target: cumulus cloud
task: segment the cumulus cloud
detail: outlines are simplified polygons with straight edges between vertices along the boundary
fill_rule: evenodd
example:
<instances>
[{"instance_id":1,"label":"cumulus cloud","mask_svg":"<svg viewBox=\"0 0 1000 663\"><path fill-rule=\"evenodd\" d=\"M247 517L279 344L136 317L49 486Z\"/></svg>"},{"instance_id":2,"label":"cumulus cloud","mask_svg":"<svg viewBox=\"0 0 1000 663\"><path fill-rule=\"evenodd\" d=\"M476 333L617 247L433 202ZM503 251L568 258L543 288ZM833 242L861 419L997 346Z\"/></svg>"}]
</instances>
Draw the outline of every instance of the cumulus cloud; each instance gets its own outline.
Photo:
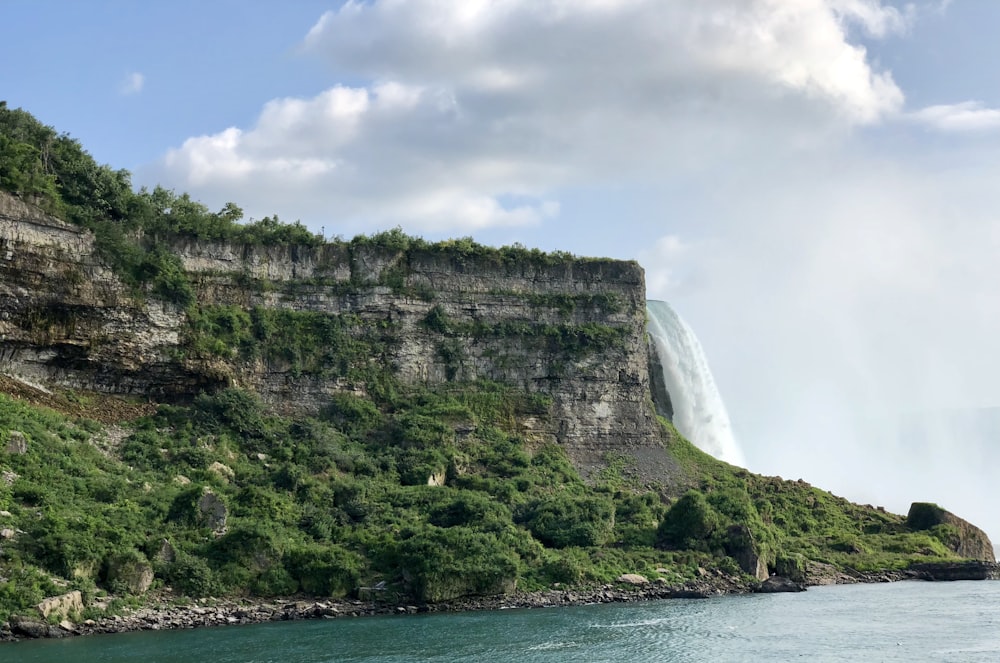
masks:
<instances>
[{"instance_id":1,"label":"cumulus cloud","mask_svg":"<svg viewBox=\"0 0 1000 663\"><path fill-rule=\"evenodd\" d=\"M340 79L364 82L335 86L311 98L276 99L266 104L253 127L228 129L187 140L162 160L160 178L216 203L233 198L252 211L268 205L315 223L333 218L368 224L404 223L416 229L462 229L537 223L557 213L559 188L612 178L629 179L650 170L706 168L751 135L777 130L786 141L806 143L827 132L876 122L899 111L904 97L889 73L872 66L863 47L848 40L855 28L877 37L904 29L906 18L897 10L874 0L704 0L698 3L654 0L524 0L449 2L438 0L351 2L323 15L304 38L302 52L325 60Z\"/></svg>"},{"instance_id":2,"label":"cumulus cloud","mask_svg":"<svg viewBox=\"0 0 1000 663\"><path fill-rule=\"evenodd\" d=\"M696 3L647 0L598 0L569 3L562 0L519 0L455 3L426 0L407 2L390 1L371 4L350 1L339 11L326 13L305 38L306 49L325 54L338 71L358 73L374 78L446 85L469 91L522 90L520 102L533 106L583 110L641 102L636 111L656 110L664 96L709 95L733 78L746 78L775 92L794 91L825 101L853 120L868 123L898 108L903 97L888 73L875 71L867 61L864 48L847 42L847 28L855 25L878 37L903 28L905 20L898 10L870 0L805 0L797 2L712 0Z\"/></svg>"},{"instance_id":3,"label":"cumulus cloud","mask_svg":"<svg viewBox=\"0 0 1000 663\"><path fill-rule=\"evenodd\" d=\"M482 149L461 142L468 137L452 129L459 120L452 98L438 90L389 82L362 88L336 86L311 99L288 98L268 102L252 130L228 129L216 134L192 138L166 154L163 165L167 173L182 177L184 187L196 191L223 190L242 194L237 199L266 204L312 219L362 217L379 224L405 219L424 229L530 224L555 215L559 204L545 198L531 179L551 180L544 164L535 164L510 148ZM503 206L496 197L500 194L521 196L526 203ZM495 140L485 135L480 142Z\"/></svg>"},{"instance_id":4,"label":"cumulus cloud","mask_svg":"<svg viewBox=\"0 0 1000 663\"><path fill-rule=\"evenodd\" d=\"M143 74L139 72L129 72L123 79L119 86L119 93L126 96L137 94L142 91L145 82L145 78Z\"/></svg>"}]
</instances>

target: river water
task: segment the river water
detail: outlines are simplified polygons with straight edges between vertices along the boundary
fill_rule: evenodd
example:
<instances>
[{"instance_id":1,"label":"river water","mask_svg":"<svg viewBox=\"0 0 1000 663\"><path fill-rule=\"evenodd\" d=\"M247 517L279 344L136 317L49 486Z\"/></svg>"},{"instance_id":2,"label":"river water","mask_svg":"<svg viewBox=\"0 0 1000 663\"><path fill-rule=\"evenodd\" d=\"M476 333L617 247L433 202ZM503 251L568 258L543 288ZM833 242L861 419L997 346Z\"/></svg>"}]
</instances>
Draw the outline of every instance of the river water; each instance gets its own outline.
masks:
<instances>
[{"instance_id":1,"label":"river water","mask_svg":"<svg viewBox=\"0 0 1000 663\"><path fill-rule=\"evenodd\" d=\"M522 610L275 623L166 632L150 632L4 644L0 644L1 662L114 663L118 662L301 663L341 662L390 663L413 661L515 663L586 662L861 661L1000 661L1000 581L937 583L910 581L890 584L819 587L800 594L759 595Z\"/></svg>"}]
</instances>

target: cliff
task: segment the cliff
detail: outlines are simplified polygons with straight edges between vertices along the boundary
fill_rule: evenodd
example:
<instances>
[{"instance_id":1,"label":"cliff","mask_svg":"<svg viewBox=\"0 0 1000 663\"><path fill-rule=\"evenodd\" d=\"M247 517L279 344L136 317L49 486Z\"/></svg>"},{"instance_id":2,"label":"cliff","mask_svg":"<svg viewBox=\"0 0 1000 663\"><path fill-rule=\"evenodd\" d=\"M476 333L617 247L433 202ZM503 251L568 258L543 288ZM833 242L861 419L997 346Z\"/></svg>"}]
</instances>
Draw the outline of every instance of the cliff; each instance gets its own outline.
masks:
<instances>
[{"instance_id":1,"label":"cliff","mask_svg":"<svg viewBox=\"0 0 1000 663\"><path fill-rule=\"evenodd\" d=\"M646 342L643 272L637 264L511 247L489 248L463 238L434 244L393 231L329 243L302 227L268 218L241 224L242 210L230 203L219 212L163 188L133 190L127 173L98 165L71 139L0 103L0 179L17 197L0 193L0 620L34 610L74 581L101 594L140 595L154 588L181 597L316 596L382 600L405 605L552 587L591 588L623 579L686 591L710 574L732 588L777 572L807 576L816 567L864 573L981 555L986 538L955 521L925 524L845 500L802 482L755 475L700 452L662 418L693 395L662 380Z\"/></svg>"},{"instance_id":2,"label":"cliff","mask_svg":"<svg viewBox=\"0 0 1000 663\"><path fill-rule=\"evenodd\" d=\"M400 384L434 385L488 380L551 399L547 409L517 422L528 439L558 441L584 476L603 466L607 452L625 453L645 480L666 480L676 468L662 449L660 431L650 404L649 361L645 333L643 270L634 262L564 258L505 259L502 254L425 245L413 247L341 242L312 247L159 240L180 261L197 303L182 308L129 284L103 259L91 233L51 217L5 193L0 193L0 371L44 384L170 401L231 385L253 390L278 409L316 413L338 392L366 393L385 367ZM313 345L288 343L289 326Z\"/></svg>"},{"instance_id":3,"label":"cliff","mask_svg":"<svg viewBox=\"0 0 1000 663\"><path fill-rule=\"evenodd\" d=\"M180 345L184 314L176 307L161 301L138 299L115 272L98 257L93 236L82 228L66 224L7 194L0 191L0 371L43 383L110 393L147 394L152 397L178 393L181 389L198 387L203 377L186 369L171 353Z\"/></svg>"},{"instance_id":4,"label":"cliff","mask_svg":"<svg viewBox=\"0 0 1000 663\"><path fill-rule=\"evenodd\" d=\"M908 528L917 531L935 531L938 536L952 550L962 558L992 563L996 561L993 546L987 534L976 526L933 503L917 502L911 504L906 521Z\"/></svg>"}]
</instances>

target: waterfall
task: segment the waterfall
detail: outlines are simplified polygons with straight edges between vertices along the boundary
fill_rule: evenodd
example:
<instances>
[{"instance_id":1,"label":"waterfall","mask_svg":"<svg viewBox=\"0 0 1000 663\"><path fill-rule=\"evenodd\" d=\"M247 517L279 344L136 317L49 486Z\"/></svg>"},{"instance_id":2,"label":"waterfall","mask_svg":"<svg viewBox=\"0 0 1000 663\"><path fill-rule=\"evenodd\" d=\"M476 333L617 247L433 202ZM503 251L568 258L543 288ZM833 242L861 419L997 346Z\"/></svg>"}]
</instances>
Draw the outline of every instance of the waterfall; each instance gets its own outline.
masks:
<instances>
[{"instance_id":1,"label":"waterfall","mask_svg":"<svg viewBox=\"0 0 1000 663\"><path fill-rule=\"evenodd\" d=\"M673 424L680 433L700 449L724 461L737 465L745 463L742 454L733 436L727 411L713 379L706 357L694 332L666 302L649 300L647 304L648 332L663 371L663 381L669 396Z\"/></svg>"}]
</instances>

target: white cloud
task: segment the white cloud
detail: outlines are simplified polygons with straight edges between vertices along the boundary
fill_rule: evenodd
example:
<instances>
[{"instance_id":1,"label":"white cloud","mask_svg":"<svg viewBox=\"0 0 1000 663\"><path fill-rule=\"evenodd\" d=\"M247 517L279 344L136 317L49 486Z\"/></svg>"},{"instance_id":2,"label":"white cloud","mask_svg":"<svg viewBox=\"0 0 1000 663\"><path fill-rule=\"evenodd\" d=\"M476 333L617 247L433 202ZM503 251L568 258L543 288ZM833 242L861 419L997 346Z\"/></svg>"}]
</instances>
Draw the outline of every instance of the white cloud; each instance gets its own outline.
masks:
<instances>
[{"instance_id":1,"label":"white cloud","mask_svg":"<svg viewBox=\"0 0 1000 663\"><path fill-rule=\"evenodd\" d=\"M277 208L317 224L332 217L367 224L403 223L415 228L462 229L500 224L530 224L552 216L559 188L614 178L626 180L646 173L705 168L764 135L790 146L808 145L844 128L877 122L898 112L904 97L889 75L870 64L864 48L849 41L848 32L856 26L875 37L903 29L905 16L875 0L674 0L506 0L502 1L384 0L368 4L351 0L338 11L325 13L304 39L303 51L326 60L340 79L368 83L336 86L311 98L276 99L264 106L255 125L192 138L164 158L159 178L213 202L238 199L252 214Z\"/></svg>"},{"instance_id":2,"label":"white cloud","mask_svg":"<svg viewBox=\"0 0 1000 663\"><path fill-rule=\"evenodd\" d=\"M169 151L161 164L169 178L191 191L225 191L230 198L248 202L247 209L259 216L272 209L316 220L362 218L370 222L386 224L404 219L425 230L532 224L556 214L559 204L545 198L530 180L534 175L547 182L553 179L538 166L510 150L475 150L461 141L472 138L454 129L462 121L447 93L396 83L381 83L368 88L335 87L311 99L281 99L268 102L254 127L247 131L232 127L216 134L188 139L181 147ZM498 200L499 193L526 197L526 203L504 206Z\"/></svg>"},{"instance_id":3,"label":"white cloud","mask_svg":"<svg viewBox=\"0 0 1000 663\"><path fill-rule=\"evenodd\" d=\"M759 85L792 90L829 102L854 121L869 122L897 109L903 98L888 74L872 70L863 47L847 43L848 26L857 25L876 37L902 29L906 22L898 10L872 0L704 0L698 3L634 0L570 3L560 0L520 0L456 3L425 0L402 2L391 0L370 4L349 1L339 12L326 12L304 41L309 50L325 54L338 71L358 73L380 80L392 79L473 89L490 88L496 79L534 95L533 105L560 104L566 110L584 99L614 106L615 91L643 95L650 87L671 88L682 94L691 92L690 82L699 78L706 88L725 86L731 77L745 77ZM544 94L572 87L573 95Z\"/></svg>"},{"instance_id":4,"label":"white cloud","mask_svg":"<svg viewBox=\"0 0 1000 663\"><path fill-rule=\"evenodd\" d=\"M946 13L951 4L953 4L953 0L939 0L934 7L934 11L942 15Z\"/></svg>"},{"instance_id":5,"label":"white cloud","mask_svg":"<svg viewBox=\"0 0 1000 663\"><path fill-rule=\"evenodd\" d=\"M673 234L667 234L657 239L653 246L641 253L639 257L641 264L646 265L646 283L647 293L650 298L667 299L668 293L683 285L683 277L678 276L678 267L685 262L685 255L691 252L692 247L677 235Z\"/></svg>"},{"instance_id":6,"label":"white cloud","mask_svg":"<svg viewBox=\"0 0 1000 663\"><path fill-rule=\"evenodd\" d=\"M910 114L909 117L915 121L935 129L947 132L972 132L994 130L1000 128L1000 109L985 107L982 103L974 101L967 101L962 103L930 106Z\"/></svg>"},{"instance_id":7,"label":"white cloud","mask_svg":"<svg viewBox=\"0 0 1000 663\"><path fill-rule=\"evenodd\" d=\"M126 96L137 94L142 91L145 82L145 78L143 74L139 72L129 72L123 79L119 86L119 93Z\"/></svg>"}]
</instances>

